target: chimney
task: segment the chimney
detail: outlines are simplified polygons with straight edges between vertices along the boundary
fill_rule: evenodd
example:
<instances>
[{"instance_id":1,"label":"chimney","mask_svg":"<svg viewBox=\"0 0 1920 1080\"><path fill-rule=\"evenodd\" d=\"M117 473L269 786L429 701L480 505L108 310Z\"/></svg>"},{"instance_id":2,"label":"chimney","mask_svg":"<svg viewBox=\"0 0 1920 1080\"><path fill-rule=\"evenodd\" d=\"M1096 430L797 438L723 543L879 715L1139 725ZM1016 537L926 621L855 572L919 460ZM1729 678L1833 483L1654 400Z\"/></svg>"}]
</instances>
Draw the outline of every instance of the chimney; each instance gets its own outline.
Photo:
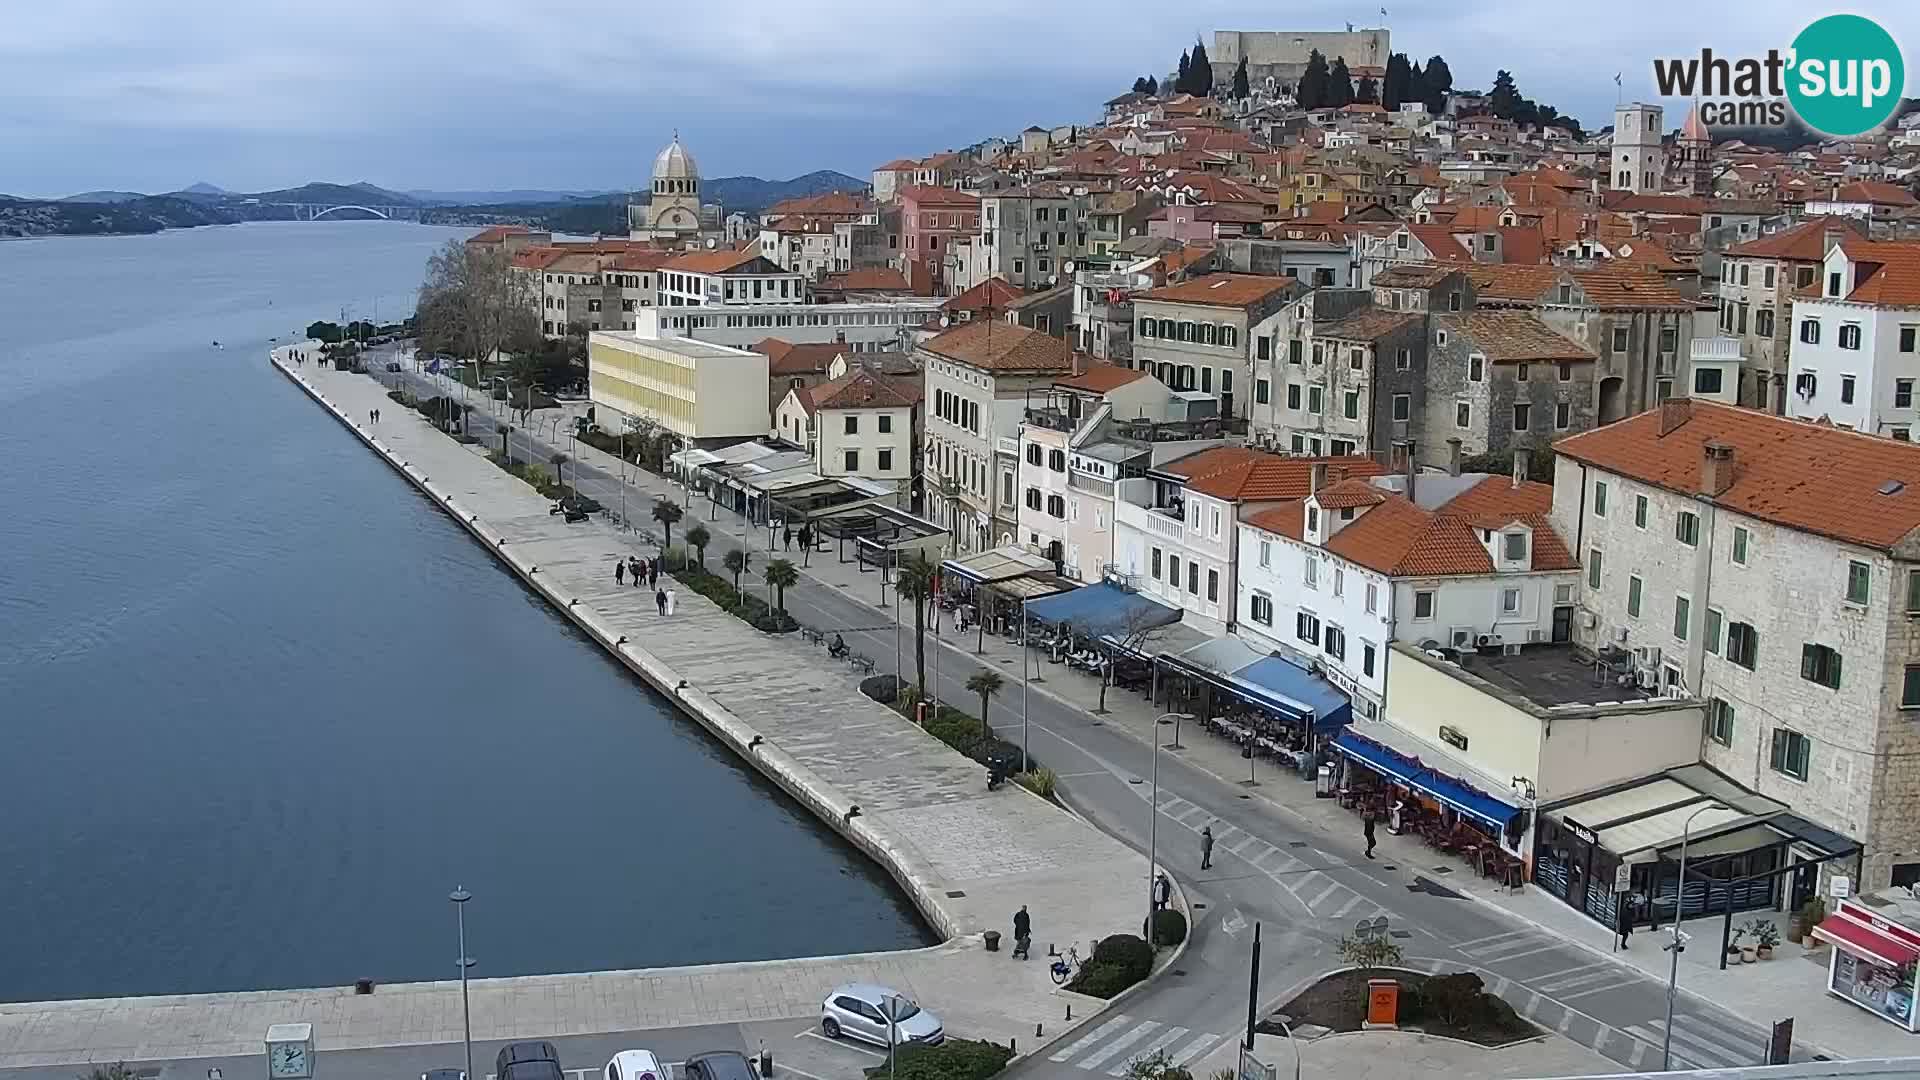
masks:
<instances>
[{"instance_id":1,"label":"chimney","mask_svg":"<svg viewBox=\"0 0 1920 1080\"><path fill-rule=\"evenodd\" d=\"M1826 225L1823 231L1823 257L1837 247L1843 243L1846 231L1843 226L1836 223Z\"/></svg>"},{"instance_id":2,"label":"chimney","mask_svg":"<svg viewBox=\"0 0 1920 1080\"><path fill-rule=\"evenodd\" d=\"M1687 398L1669 398L1660 404L1659 436L1663 437L1671 433L1691 419L1691 400Z\"/></svg>"},{"instance_id":3,"label":"chimney","mask_svg":"<svg viewBox=\"0 0 1920 1080\"><path fill-rule=\"evenodd\" d=\"M1449 451L1448 471L1451 476L1458 477L1461 472L1461 465L1463 442L1459 437L1452 437L1447 440Z\"/></svg>"},{"instance_id":4,"label":"chimney","mask_svg":"<svg viewBox=\"0 0 1920 1080\"><path fill-rule=\"evenodd\" d=\"M1513 454L1512 486L1517 487L1530 477L1531 450L1524 448L1516 448Z\"/></svg>"},{"instance_id":5,"label":"chimney","mask_svg":"<svg viewBox=\"0 0 1920 1080\"><path fill-rule=\"evenodd\" d=\"M1327 480L1328 467L1326 462L1314 462L1310 465L1309 476L1309 495L1316 494L1326 486Z\"/></svg>"},{"instance_id":6,"label":"chimney","mask_svg":"<svg viewBox=\"0 0 1920 1080\"><path fill-rule=\"evenodd\" d=\"M1717 441L1709 441L1704 445L1699 484L1699 494L1709 497L1717 497L1730 487L1734 479L1734 447Z\"/></svg>"},{"instance_id":7,"label":"chimney","mask_svg":"<svg viewBox=\"0 0 1920 1080\"><path fill-rule=\"evenodd\" d=\"M1396 439L1393 444L1395 455L1399 460L1404 473L1406 489L1405 494L1410 501L1414 499L1416 482L1415 443L1410 439Z\"/></svg>"}]
</instances>

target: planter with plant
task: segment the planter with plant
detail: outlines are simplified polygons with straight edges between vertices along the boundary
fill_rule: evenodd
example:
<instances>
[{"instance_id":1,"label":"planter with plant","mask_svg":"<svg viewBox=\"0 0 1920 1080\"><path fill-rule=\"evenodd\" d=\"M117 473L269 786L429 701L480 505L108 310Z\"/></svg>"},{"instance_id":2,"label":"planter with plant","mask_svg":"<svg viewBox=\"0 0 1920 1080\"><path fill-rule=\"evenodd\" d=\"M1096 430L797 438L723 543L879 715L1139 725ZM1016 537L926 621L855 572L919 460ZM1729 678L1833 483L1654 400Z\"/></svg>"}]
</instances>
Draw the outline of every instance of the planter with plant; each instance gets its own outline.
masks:
<instances>
[{"instance_id":1,"label":"planter with plant","mask_svg":"<svg viewBox=\"0 0 1920 1080\"><path fill-rule=\"evenodd\" d=\"M1827 912L1825 898L1817 896L1810 900L1798 910L1804 932L1801 944L1808 949L1818 949L1826 943L1813 935L1812 931L1825 919Z\"/></svg>"},{"instance_id":2,"label":"planter with plant","mask_svg":"<svg viewBox=\"0 0 1920 1080\"><path fill-rule=\"evenodd\" d=\"M1749 930L1745 924L1734 929L1725 951L1729 963L1739 963L1741 955L1741 941Z\"/></svg>"},{"instance_id":3,"label":"planter with plant","mask_svg":"<svg viewBox=\"0 0 1920 1080\"><path fill-rule=\"evenodd\" d=\"M1747 924L1746 931L1753 939L1754 943L1753 947L1759 960L1770 960L1781 939L1780 929L1768 918L1756 918Z\"/></svg>"}]
</instances>

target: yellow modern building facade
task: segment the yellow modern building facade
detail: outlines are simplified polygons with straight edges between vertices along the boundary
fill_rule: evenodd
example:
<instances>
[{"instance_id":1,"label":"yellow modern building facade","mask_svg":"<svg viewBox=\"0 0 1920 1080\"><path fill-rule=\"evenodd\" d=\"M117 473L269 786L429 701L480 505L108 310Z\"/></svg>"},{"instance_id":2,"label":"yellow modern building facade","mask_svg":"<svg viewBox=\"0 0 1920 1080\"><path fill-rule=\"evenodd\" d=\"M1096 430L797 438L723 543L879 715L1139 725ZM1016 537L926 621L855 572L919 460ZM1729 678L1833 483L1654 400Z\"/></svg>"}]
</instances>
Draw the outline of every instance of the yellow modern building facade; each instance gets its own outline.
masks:
<instances>
[{"instance_id":1,"label":"yellow modern building facade","mask_svg":"<svg viewBox=\"0 0 1920 1080\"><path fill-rule=\"evenodd\" d=\"M654 427L674 434L690 446L764 436L770 429L768 357L760 353L679 337L645 337L630 331L603 331L590 334L588 352L589 393L598 425L609 431Z\"/></svg>"}]
</instances>

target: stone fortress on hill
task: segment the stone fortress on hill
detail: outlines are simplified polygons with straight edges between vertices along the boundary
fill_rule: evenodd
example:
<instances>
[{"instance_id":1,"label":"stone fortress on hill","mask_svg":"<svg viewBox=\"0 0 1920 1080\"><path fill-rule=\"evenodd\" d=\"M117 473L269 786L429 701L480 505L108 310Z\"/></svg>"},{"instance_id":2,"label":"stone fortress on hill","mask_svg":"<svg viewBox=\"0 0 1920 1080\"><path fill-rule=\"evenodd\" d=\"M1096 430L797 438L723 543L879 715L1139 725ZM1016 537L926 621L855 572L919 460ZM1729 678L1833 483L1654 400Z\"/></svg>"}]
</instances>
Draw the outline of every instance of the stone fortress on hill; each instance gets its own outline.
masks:
<instances>
[{"instance_id":1,"label":"stone fortress on hill","mask_svg":"<svg viewBox=\"0 0 1920 1080\"><path fill-rule=\"evenodd\" d=\"M1389 31L1384 28L1351 29L1344 31L1215 31L1213 43L1208 52L1216 85L1230 84L1242 56L1247 60L1249 81L1260 85L1271 78L1278 89L1290 94L1304 72L1311 53L1317 49L1330 65L1336 58L1344 58L1350 71L1368 67L1383 71L1391 52Z\"/></svg>"}]
</instances>

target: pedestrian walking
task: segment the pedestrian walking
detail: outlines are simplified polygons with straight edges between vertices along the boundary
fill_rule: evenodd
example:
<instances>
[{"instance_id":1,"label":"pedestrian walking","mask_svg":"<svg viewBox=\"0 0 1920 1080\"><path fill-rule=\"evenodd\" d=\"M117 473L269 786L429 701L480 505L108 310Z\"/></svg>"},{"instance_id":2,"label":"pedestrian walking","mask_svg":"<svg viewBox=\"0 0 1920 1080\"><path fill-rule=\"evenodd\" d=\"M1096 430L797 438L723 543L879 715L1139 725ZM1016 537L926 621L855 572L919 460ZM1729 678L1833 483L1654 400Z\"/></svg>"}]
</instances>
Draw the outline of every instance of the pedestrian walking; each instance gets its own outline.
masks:
<instances>
[{"instance_id":1,"label":"pedestrian walking","mask_svg":"<svg viewBox=\"0 0 1920 1080\"><path fill-rule=\"evenodd\" d=\"M1029 958L1029 948L1031 936L1031 919L1026 905L1022 904L1013 917L1014 946L1010 957L1024 960Z\"/></svg>"},{"instance_id":2,"label":"pedestrian walking","mask_svg":"<svg viewBox=\"0 0 1920 1080\"><path fill-rule=\"evenodd\" d=\"M783 541L785 550L790 551L792 548L794 538L792 529L789 525L788 527L783 528Z\"/></svg>"},{"instance_id":3,"label":"pedestrian walking","mask_svg":"<svg viewBox=\"0 0 1920 1080\"><path fill-rule=\"evenodd\" d=\"M1214 844L1214 838L1209 824L1202 827L1201 834L1202 855L1200 867L1204 870L1211 868L1211 856Z\"/></svg>"},{"instance_id":4,"label":"pedestrian walking","mask_svg":"<svg viewBox=\"0 0 1920 1080\"><path fill-rule=\"evenodd\" d=\"M659 614L664 617L667 613L667 595L665 591L656 589L655 596L657 606Z\"/></svg>"},{"instance_id":5,"label":"pedestrian walking","mask_svg":"<svg viewBox=\"0 0 1920 1080\"><path fill-rule=\"evenodd\" d=\"M658 587L658 580L660 572L660 559L655 558L649 561L648 568L648 572L649 584L654 587Z\"/></svg>"},{"instance_id":6,"label":"pedestrian walking","mask_svg":"<svg viewBox=\"0 0 1920 1080\"><path fill-rule=\"evenodd\" d=\"M616 560L615 574L616 584L624 584L626 564L621 560Z\"/></svg>"},{"instance_id":7,"label":"pedestrian walking","mask_svg":"<svg viewBox=\"0 0 1920 1080\"><path fill-rule=\"evenodd\" d=\"M1170 878L1162 871L1156 875L1153 887L1153 907L1156 912L1166 910L1170 902L1171 890Z\"/></svg>"},{"instance_id":8,"label":"pedestrian walking","mask_svg":"<svg viewBox=\"0 0 1920 1080\"><path fill-rule=\"evenodd\" d=\"M1377 845L1375 816L1371 808L1363 810L1363 835L1366 842L1365 857L1370 860L1375 858L1374 851Z\"/></svg>"},{"instance_id":9,"label":"pedestrian walking","mask_svg":"<svg viewBox=\"0 0 1920 1080\"><path fill-rule=\"evenodd\" d=\"M675 613L677 599L676 590L669 588L665 591L666 601L666 613L669 617Z\"/></svg>"}]
</instances>

